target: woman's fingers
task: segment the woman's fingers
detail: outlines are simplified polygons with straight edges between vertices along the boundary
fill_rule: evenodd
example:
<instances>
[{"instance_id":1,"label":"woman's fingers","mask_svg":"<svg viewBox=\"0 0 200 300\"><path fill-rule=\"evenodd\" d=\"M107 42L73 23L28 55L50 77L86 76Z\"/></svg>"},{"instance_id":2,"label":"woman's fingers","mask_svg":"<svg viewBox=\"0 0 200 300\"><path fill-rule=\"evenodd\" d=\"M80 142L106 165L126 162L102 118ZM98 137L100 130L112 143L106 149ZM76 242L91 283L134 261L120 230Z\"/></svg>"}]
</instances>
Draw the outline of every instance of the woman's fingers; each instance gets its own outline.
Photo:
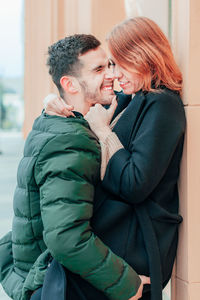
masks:
<instances>
[{"instance_id":1,"label":"woman's fingers","mask_svg":"<svg viewBox=\"0 0 200 300\"><path fill-rule=\"evenodd\" d=\"M71 116L75 116L73 112L71 111L75 108L71 105L66 104L62 98L60 98L60 105L61 113L65 115L66 117Z\"/></svg>"},{"instance_id":2,"label":"woman's fingers","mask_svg":"<svg viewBox=\"0 0 200 300\"><path fill-rule=\"evenodd\" d=\"M74 114L72 111L74 107L70 105L67 105L63 99L54 94L49 94L44 100L44 102L45 112L50 115L53 115L65 117L74 116Z\"/></svg>"},{"instance_id":3,"label":"woman's fingers","mask_svg":"<svg viewBox=\"0 0 200 300\"><path fill-rule=\"evenodd\" d=\"M111 120L118 104L116 98L116 96L113 96L111 104L108 110L107 111L109 115L110 119Z\"/></svg>"},{"instance_id":4,"label":"woman's fingers","mask_svg":"<svg viewBox=\"0 0 200 300\"><path fill-rule=\"evenodd\" d=\"M140 279L141 279L143 284L150 284L151 282L150 281L150 277L145 276L143 275L139 275Z\"/></svg>"}]
</instances>

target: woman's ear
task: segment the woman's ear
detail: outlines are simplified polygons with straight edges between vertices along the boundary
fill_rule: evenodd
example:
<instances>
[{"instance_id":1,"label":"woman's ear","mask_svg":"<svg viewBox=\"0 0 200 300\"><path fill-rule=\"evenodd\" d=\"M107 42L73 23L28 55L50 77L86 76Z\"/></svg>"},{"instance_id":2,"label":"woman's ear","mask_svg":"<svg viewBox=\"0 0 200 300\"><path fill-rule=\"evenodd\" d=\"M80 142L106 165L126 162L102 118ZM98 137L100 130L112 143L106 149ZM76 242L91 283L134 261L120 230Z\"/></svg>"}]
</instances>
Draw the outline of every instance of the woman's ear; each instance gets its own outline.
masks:
<instances>
[{"instance_id":1,"label":"woman's ear","mask_svg":"<svg viewBox=\"0 0 200 300\"><path fill-rule=\"evenodd\" d=\"M68 93L73 94L77 93L79 91L79 87L78 82L75 77L71 76L62 76L60 80L60 83L64 91Z\"/></svg>"}]
</instances>

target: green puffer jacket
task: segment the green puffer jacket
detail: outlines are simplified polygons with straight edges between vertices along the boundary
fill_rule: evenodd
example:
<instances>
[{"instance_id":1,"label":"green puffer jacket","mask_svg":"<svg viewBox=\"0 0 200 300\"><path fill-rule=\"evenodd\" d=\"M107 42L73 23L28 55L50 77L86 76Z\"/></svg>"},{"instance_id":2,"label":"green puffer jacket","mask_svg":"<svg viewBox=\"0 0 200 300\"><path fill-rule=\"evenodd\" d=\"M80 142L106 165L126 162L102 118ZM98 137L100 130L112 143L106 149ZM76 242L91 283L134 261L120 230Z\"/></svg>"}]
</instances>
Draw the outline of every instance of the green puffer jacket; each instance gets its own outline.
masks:
<instances>
[{"instance_id":1,"label":"green puffer jacket","mask_svg":"<svg viewBox=\"0 0 200 300\"><path fill-rule=\"evenodd\" d=\"M29 299L32 291L42 285L45 272L48 263L49 253L68 269L80 275L98 289L102 291L111 299L127 299L134 295L140 284L140 280L136 273L120 258L113 253L91 230L90 222L93 212L93 206L94 186L99 178L100 156L100 148L98 142L83 117L79 116L75 118L64 118L42 114L35 122L25 144L24 155L19 165L17 179L17 186L14 197L14 217L12 231L0 240L0 281L7 294L15 300L22 300Z\"/></svg>"}]
</instances>

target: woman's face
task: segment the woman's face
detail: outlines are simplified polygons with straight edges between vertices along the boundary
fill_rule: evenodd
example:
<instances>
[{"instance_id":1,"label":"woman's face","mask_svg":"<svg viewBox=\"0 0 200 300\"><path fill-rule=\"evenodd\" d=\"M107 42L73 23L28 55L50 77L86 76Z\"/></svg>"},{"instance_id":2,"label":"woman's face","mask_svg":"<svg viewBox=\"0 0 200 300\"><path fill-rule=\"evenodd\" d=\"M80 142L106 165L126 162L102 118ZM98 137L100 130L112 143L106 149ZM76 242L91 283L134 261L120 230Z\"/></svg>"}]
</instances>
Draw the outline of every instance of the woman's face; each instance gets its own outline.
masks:
<instances>
[{"instance_id":1,"label":"woman's face","mask_svg":"<svg viewBox=\"0 0 200 300\"><path fill-rule=\"evenodd\" d=\"M118 81L120 86L125 94L133 94L140 90L142 88L143 82L142 77L137 73L133 71L128 70L116 63L114 58L112 56L111 59L113 61L114 65L113 69L114 75L114 76Z\"/></svg>"}]
</instances>

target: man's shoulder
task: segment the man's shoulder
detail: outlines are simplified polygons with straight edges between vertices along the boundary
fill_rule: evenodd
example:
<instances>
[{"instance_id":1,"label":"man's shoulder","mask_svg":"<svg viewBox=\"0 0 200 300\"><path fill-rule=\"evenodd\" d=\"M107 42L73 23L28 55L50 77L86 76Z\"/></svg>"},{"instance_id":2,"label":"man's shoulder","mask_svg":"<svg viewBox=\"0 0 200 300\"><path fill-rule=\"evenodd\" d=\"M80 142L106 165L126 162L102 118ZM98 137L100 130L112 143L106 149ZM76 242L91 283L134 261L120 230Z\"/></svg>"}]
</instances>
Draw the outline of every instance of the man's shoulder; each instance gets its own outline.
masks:
<instances>
[{"instance_id":1,"label":"man's shoulder","mask_svg":"<svg viewBox=\"0 0 200 300\"><path fill-rule=\"evenodd\" d=\"M56 116L51 116L47 114L43 113L34 121L34 122L32 130L49 134L49 133L54 134L65 134L68 132L73 132L77 130L77 129L81 130L88 131L89 127L87 121L82 117L68 117L68 118Z\"/></svg>"},{"instance_id":2,"label":"man's shoulder","mask_svg":"<svg viewBox=\"0 0 200 300\"><path fill-rule=\"evenodd\" d=\"M97 146L97 139L90 129L87 122L84 118L64 118L60 117L41 114L35 121L32 129L27 138L25 145L25 154L29 155L33 154L37 156L42 149L50 150L55 148L54 146L59 148L60 151L64 147L89 147L90 144L94 144L94 146Z\"/></svg>"}]
</instances>

